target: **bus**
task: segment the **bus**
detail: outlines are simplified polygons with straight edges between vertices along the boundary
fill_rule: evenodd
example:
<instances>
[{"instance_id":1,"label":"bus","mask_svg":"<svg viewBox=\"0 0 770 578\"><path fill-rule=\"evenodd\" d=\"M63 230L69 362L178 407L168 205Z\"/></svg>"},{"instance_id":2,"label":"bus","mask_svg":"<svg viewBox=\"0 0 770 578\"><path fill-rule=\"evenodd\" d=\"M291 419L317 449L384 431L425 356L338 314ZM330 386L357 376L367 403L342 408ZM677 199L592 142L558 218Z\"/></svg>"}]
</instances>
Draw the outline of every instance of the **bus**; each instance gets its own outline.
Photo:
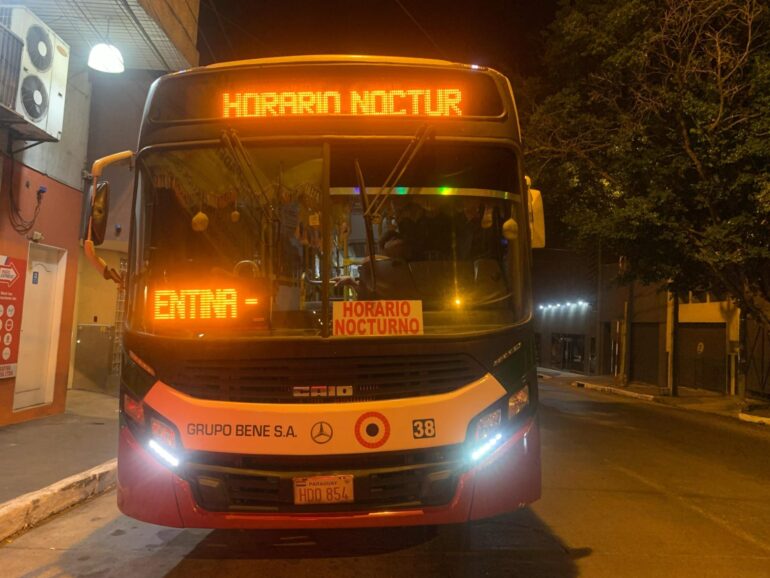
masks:
<instances>
[{"instance_id":1,"label":"bus","mask_svg":"<svg viewBox=\"0 0 770 578\"><path fill-rule=\"evenodd\" d=\"M93 166L92 206L84 245L87 258L108 278L124 284L127 302L120 387L118 502L121 512L138 520L174 527L225 528L332 528L462 523L508 513L539 498L542 489L530 270L531 248L544 244L542 201L524 176L519 122L509 81L490 68L427 59L362 56L307 56L259 59L209 65L160 77L149 90L136 149L98 159ZM135 173L128 271L123 277L105 265L95 248L104 237L109 206L109 184L99 180L106 166L127 162Z\"/></svg>"}]
</instances>

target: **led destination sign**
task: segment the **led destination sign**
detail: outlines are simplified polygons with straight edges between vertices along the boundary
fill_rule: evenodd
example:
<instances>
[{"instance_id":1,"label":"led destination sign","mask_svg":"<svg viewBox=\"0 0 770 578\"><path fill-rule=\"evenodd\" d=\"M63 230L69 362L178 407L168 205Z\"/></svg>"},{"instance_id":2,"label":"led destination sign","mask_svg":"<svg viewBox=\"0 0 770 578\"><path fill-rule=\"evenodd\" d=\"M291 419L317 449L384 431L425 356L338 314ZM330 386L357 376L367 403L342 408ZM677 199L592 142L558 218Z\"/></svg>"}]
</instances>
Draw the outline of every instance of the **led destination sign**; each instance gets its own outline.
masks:
<instances>
[{"instance_id":1,"label":"led destination sign","mask_svg":"<svg viewBox=\"0 0 770 578\"><path fill-rule=\"evenodd\" d=\"M236 288L224 288L222 289L159 289L154 291L153 300L153 316L156 321L167 320L214 320L235 319L239 318L239 307L260 305L257 297L241 298Z\"/></svg>"},{"instance_id":2,"label":"led destination sign","mask_svg":"<svg viewBox=\"0 0 770 578\"><path fill-rule=\"evenodd\" d=\"M477 70L436 67L392 66L369 64L348 65L332 64L295 65L206 70L189 76L170 76L161 80L152 94L148 118L152 123L185 122L193 120L261 120L286 118L315 119L344 116L362 119L376 117L397 120L411 118L442 119L466 119L500 117L506 112L501 90L491 73Z\"/></svg>"},{"instance_id":3,"label":"led destination sign","mask_svg":"<svg viewBox=\"0 0 770 578\"><path fill-rule=\"evenodd\" d=\"M323 115L382 116L418 116L437 117L462 116L463 93L459 88L413 88L408 90L396 89L353 90L345 91L336 90L312 91L257 91L223 92L222 97L222 117L229 118Z\"/></svg>"}]
</instances>

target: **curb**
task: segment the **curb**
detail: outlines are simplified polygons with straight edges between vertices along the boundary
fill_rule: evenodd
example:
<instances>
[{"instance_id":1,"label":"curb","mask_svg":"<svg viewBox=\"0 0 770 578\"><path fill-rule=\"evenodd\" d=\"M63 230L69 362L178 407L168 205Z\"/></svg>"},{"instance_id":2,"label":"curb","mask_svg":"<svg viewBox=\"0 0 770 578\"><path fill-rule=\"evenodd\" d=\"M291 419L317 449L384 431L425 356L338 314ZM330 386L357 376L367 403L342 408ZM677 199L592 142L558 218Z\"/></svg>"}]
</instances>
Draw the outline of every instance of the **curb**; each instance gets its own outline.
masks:
<instances>
[{"instance_id":1,"label":"curb","mask_svg":"<svg viewBox=\"0 0 770 578\"><path fill-rule=\"evenodd\" d=\"M757 424L770 425L770 417L757 416L749 414L742 412L738 413L738 418L742 421L748 422Z\"/></svg>"},{"instance_id":2,"label":"curb","mask_svg":"<svg viewBox=\"0 0 770 578\"><path fill-rule=\"evenodd\" d=\"M28 493L0 505L0 542L26 529L36 525L51 516L87 499L101 494L113 488L116 483L117 459L112 459L96 467L64 479L40 490Z\"/></svg>"},{"instance_id":3,"label":"curb","mask_svg":"<svg viewBox=\"0 0 770 578\"><path fill-rule=\"evenodd\" d=\"M648 401L656 401L658 396L650 394L646 394L620 389L616 387L593 384L581 381L576 381L572 383L575 387L623 396Z\"/></svg>"},{"instance_id":4,"label":"curb","mask_svg":"<svg viewBox=\"0 0 770 578\"><path fill-rule=\"evenodd\" d=\"M653 402L659 403L680 409L687 409L666 403L665 398L651 394L646 394L630 391L617 387L594 384L582 381L575 381L570 384L575 387L590 390L622 396ZM737 415L733 414L732 417L736 417L742 421L755 424L770 425L770 417L758 416L741 411ZM704 411L693 408L687 408L699 411ZM712 413L707 411L705 413Z\"/></svg>"}]
</instances>

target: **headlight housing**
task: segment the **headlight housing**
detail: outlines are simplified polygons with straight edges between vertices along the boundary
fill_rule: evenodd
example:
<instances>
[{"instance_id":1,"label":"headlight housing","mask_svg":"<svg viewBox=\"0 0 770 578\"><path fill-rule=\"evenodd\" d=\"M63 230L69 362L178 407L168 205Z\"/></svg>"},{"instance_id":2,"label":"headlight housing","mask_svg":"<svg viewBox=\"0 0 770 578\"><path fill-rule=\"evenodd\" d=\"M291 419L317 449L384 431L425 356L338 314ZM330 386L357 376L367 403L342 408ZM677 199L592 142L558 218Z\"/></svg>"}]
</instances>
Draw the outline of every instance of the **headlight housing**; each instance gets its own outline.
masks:
<instances>
[{"instance_id":1,"label":"headlight housing","mask_svg":"<svg viewBox=\"0 0 770 578\"><path fill-rule=\"evenodd\" d=\"M472 447L470 455L471 460L475 462L487 455L502 441L512 433L511 422L528 408L530 400L529 384L523 379L523 387L489 407L472 422Z\"/></svg>"}]
</instances>

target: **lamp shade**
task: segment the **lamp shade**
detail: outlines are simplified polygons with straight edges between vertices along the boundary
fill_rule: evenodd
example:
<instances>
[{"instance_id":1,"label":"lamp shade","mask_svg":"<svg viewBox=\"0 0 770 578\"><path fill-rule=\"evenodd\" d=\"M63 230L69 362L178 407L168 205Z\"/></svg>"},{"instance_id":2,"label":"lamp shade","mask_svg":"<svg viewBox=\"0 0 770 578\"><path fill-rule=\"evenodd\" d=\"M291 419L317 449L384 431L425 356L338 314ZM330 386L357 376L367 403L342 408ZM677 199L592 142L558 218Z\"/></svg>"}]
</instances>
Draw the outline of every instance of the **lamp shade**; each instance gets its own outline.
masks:
<instances>
[{"instance_id":1,"label":"lamp shade","mask_svg":"<svg viewBox=\"0 0 770 578\"><path fill-rule=\"evenodd\" d=\"M91 49L88 60L88 66L95 70L108 73L122 73L125 69L123 58L121 53L118 48L113 45L104 43L98 43Z\"/></svg>"}]
</instances>

